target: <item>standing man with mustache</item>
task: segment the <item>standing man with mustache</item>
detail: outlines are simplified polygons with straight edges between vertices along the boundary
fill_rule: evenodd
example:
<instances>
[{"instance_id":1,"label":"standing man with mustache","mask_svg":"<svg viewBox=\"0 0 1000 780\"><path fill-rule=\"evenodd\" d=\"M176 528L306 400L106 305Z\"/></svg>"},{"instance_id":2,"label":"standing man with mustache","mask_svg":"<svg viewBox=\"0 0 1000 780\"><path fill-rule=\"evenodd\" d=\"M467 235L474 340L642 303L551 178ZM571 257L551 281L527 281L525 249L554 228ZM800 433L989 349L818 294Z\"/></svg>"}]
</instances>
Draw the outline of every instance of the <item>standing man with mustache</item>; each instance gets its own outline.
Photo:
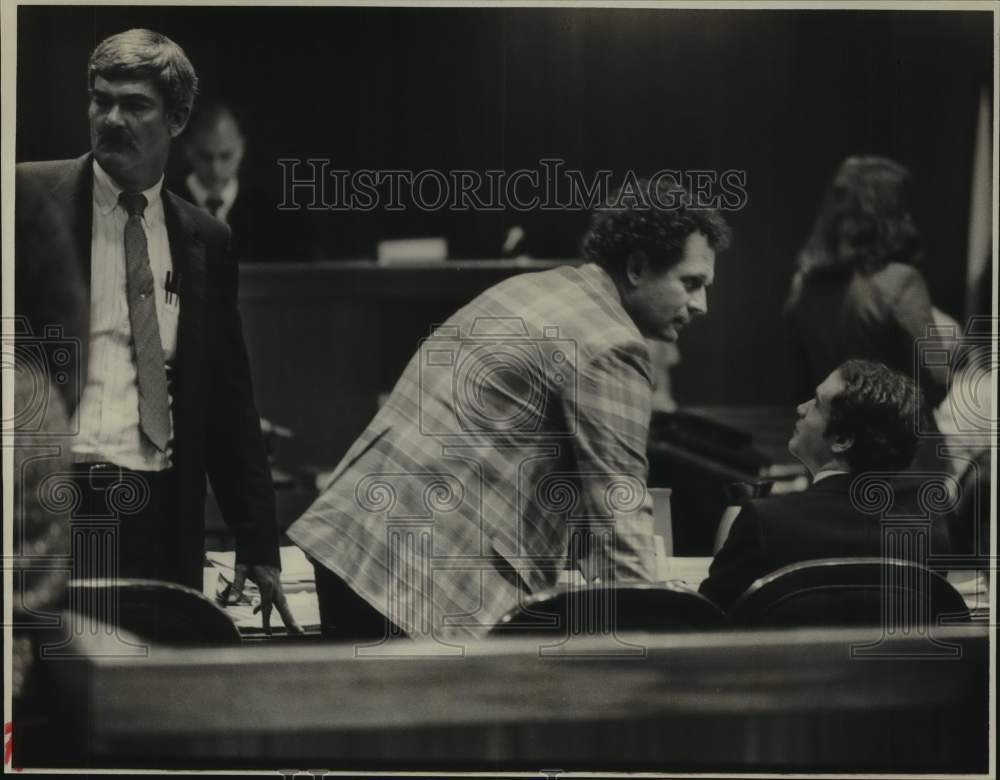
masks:
<instances>
[{"instance_id":1,"label":"standing man with mustache","mask_svg":"<svg viewBox=\"0 0 1000 780\"><path fill-rule=\"evenodd\" d=\"M652 373L647 339L672 342L693 318L707 313L707 290L715 276L715 255L728 245L729 229L718 211L683 207L691 196L662 178L619 194L595 213L584 245L585 264L512 277L489 289L455 313L421 345L381 410L335 469L318 499L287 533L314 560L323 634L341 639L378 638L402 634L447 639L481 637L528 595L556 585L563 569L577 570L590 582L654 581L656 574L651 501L647 491L647 440L652 404Z\"/></svg>"},{"instance_id":2,"label":"standing man with mustache","mask_svg":"<svg viewBox=\"0 0 1000 780\"><path fill-rule=\"evenodd\" d=\"M236 542L237 591L248 577L259 585L265 630L275 606L287 627L297 630L280 585L275 499L253 397L249 367L237 305L237 264L230 251L230 230L224 225L161 187L171 143L187 124L197 90L197 74L181 48L163 35L144 29L132 29L103 40L92 53L88 66L91 152L77 159L22 164L18 173L49 192L72 232L89 292L89 324L81 347L85 365L72 446L73 478L79 497L77 518L116 518L116 546L107 561L86 548L74 555L74 576L144 577L176 582L201 590L204 547L205 479L207 475Z\"/></svg>"}]
</instances>

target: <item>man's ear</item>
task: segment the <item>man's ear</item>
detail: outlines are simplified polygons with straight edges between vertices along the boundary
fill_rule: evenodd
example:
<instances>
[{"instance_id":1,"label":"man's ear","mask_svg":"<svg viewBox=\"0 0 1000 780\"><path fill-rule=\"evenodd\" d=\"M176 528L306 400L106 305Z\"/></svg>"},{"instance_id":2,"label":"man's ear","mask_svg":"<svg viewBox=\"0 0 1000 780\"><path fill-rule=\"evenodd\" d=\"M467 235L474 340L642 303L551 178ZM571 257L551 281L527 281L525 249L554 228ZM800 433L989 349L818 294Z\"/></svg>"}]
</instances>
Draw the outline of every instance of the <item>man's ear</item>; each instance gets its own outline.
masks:
<instances>
[{"instance_id":1,"label":"man's ear","mask_svg":"<svg viewBox=\"0 0 1000 780\"><path fill-rule=\"evenodd\" d=\"M175 138L181 134L185 128L190 118L191 112L191 108L179 108L169 114L167 118L168 126L168 131L172 139Z\"/></svg>"},{"instance_id":2,"label":"man's ear","mask_svg":"<svg viewBox=\"0 0 1000 780\"><path fill-rule=\"evenodd\" d=\"M834 439L831 445L831 451L836 454L840 455L850 450L854 442L853 437L837 436Z\"/></svg>"},{"instance_id":3,"label":"man's ear","mask_svg":"<svg viewBox=\"0 0 1000 780\"><path fill-rule=\"evenodd\" d=\"M626 261L625 268L625 275L627 280L632 287L637 287L645 273L648 261L645 253L638 251L630 254Z\"/></svg>"}]
</instances>

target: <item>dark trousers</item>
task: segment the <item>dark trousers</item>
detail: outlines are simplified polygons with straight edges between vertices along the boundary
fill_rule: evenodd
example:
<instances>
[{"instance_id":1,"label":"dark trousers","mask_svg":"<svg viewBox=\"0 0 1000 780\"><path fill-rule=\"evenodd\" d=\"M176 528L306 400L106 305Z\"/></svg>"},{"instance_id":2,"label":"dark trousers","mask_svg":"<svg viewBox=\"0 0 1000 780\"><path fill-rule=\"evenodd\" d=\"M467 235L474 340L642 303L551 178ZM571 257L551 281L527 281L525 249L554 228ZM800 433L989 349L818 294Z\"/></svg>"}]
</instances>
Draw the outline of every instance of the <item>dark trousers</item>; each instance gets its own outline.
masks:
<instances>
[{"instance_id":1,"label":"dark trousers","mask_svg":"<svg viewBox=\"0 0 1000 780\"><path fill-rule=\"evenodd\" d=\"M385 638L405 636L391 621L362 598L341 578L319 563L312 561L315 572L316 589L319 606L322 637L331 639L376 641Z\"/></svg>"},{"instance_id":2,"label":"dark trousers","mask_svg":"<svg viewBox=\"0 0 1000 780\"><path fill-rule=\"evenodd\" d=\"M183 582L179 535L177 530L175 481L171 470L158 472L136 471L107 464L78 464L73 467L73 481L78 493L78 504L71 517L73 572L74 578L144 578L175 582Z\"/></svg>"}]
</instances>

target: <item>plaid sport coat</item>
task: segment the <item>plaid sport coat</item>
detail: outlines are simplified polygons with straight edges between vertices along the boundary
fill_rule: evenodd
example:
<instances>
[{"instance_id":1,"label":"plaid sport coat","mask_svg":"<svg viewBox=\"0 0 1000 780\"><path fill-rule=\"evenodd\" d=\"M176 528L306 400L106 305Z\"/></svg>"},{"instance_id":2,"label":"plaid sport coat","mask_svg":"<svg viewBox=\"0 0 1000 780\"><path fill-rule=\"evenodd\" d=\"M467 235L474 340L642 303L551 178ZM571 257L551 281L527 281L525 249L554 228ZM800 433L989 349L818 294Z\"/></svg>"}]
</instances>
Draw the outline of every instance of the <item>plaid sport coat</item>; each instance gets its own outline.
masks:
<instances>
[{"instance_id":1,"label":"plaid sport coat","mask_svg":"<svg viewBox=\"0 0 1000 780\"><path fill-rule=\"evenodd\" d=\"M655 570L651 502L646 490L648 465L646 455L652 384L648 347L623 307L612 279L595 263L515 276L482 293L424 339L381 410L338 465L317 500L288 530L288 537L411 636L453 638L482 636L527 594L555 585L562 570L576 566L587 579L653 581Z\"/></svg>"}]
</instances>

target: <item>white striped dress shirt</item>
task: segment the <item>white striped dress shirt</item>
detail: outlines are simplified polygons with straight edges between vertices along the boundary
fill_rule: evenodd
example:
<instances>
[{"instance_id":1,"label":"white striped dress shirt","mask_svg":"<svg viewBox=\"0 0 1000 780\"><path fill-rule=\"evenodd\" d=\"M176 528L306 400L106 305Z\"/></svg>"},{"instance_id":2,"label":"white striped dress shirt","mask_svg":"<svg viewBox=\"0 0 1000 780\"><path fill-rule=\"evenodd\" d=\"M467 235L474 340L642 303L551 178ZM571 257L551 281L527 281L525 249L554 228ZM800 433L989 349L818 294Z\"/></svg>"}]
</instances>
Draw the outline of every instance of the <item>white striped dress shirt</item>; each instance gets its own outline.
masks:
<instances>
[{"instance_id":1,"label":"white striped dress shirt","mask_svg":"<svg viewBox=\"0 0 1000 780\"><path fill-rule=\"evenodd\" d=\"M131 328L126 290L126 263L124 247L124 231L128 215L118 201L121 189L95 160L93 164L94 172L88 373L78 410L80 431L72 448L77 461L108 461L134 470L157 471L171 467L171 447L162 453L142 435L139 424L137 373L131 342ZM142 221L147 238L149 258L155 285L155 300L159 330L168 372L172 365L176 347L179 298L172 294L168 300L165 287L167 274L173 270L161 196L162 176L159 182L143 192L148 202Z\"/></svg>"}]
</instances>

